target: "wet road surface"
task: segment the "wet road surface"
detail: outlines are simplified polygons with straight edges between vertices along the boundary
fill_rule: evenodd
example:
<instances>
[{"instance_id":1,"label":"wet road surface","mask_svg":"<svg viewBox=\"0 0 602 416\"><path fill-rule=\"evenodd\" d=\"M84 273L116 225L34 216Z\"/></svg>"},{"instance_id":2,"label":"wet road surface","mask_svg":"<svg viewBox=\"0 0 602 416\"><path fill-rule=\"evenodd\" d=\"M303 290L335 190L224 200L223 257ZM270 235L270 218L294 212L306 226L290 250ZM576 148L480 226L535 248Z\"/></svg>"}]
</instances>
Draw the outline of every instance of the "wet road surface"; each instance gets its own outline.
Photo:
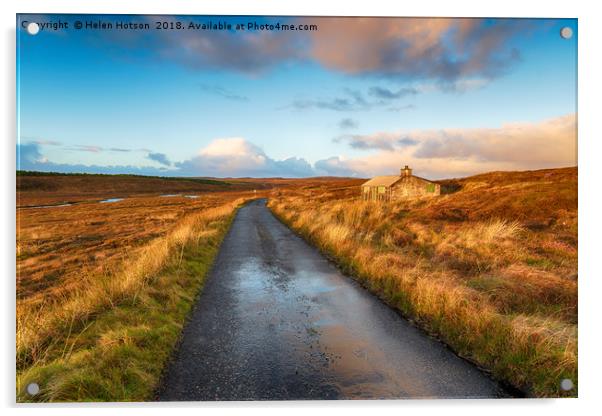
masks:
<instances>
[{"instance_id":1,"label":"wet road surface","mask_svg":"<svg viewBox=\"0 0 602 416\"><path fill-rule=\"evenodd\" d=\"M508 395L502 388L474 366L458 357L443 345L424 334L350 278L345 276L316 250L276 219L265 205L265 200L249 203L239 211L223 243L205 287L184 329L181 343L168 367L157 398L161 400L234 400L423 398L471 398L504 397Z\"/></svg>"}]
</instances>

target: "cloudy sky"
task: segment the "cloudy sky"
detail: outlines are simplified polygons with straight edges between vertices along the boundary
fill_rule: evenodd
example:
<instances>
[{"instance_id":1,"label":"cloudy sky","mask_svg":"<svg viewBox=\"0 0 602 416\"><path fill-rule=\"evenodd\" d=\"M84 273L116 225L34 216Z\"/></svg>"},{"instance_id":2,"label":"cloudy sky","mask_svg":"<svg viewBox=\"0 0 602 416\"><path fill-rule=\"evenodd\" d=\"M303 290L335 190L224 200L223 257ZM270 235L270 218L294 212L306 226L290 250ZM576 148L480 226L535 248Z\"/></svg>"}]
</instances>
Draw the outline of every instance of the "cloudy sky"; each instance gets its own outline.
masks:
<instances>
[{"instance_id":1,"label":"cloudy sky","mask_svg":"<svg viewBox=\"0 0 602 416\"><path fill-rule=\"evenodd\" d=\"M21 15L18 19L18 168L27 170L230 177L299 177L323 175L370 177L379 174L395 174L400 166L410 164L418 175L433 178L454 177L495 170L522 170L576 165L576 92L577 20L557 19L516 19L208 17ZM190 23L227 22L234 25L231 31L156 30L156 21ZM150 30L75 30L74 23L95 21L149 23ZM235 25L251 23L317 25L317 30L289 31L235 30ZM46 27L33 37L22 28L21 20L43 23L69 22L70 28L55 30ZM560 29L568 26L574 31L571 40L560 37Z\"/></svg>"}]
</instances>

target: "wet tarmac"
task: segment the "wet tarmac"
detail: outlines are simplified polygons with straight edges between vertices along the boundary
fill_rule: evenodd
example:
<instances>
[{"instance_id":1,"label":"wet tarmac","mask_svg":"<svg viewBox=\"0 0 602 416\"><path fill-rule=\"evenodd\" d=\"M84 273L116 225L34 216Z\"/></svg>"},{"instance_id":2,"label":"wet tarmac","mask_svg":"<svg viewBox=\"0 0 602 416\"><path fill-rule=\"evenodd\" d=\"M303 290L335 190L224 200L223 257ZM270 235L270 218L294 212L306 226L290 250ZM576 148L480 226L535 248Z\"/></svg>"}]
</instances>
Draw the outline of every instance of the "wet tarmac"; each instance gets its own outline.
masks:
<instances>
[{"instance_id":1,"label":"wet tarmac","mask_svg":"<svg viewBox=\"0 0 602 416\"><path fill-rule=\"evenodd\" d=\"M252 202L239 211L223 243L205 287L183 331L182 340L169 365L157 395L157 400L258 400L428 398L480 398L509 397L508 392L473 365L460 358L442 344L426 335L350 278L344 275L315 249L277 220L261 200Z\"/></svg>"}]
</instances>

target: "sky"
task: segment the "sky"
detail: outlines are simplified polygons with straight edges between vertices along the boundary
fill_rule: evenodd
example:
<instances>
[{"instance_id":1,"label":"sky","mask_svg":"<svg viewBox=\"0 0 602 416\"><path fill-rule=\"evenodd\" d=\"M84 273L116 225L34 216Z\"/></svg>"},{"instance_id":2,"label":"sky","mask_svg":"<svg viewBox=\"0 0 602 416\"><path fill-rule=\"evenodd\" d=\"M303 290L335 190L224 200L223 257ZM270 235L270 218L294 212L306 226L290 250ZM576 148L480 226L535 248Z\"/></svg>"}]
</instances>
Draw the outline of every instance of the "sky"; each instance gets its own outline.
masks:
<instances>
[{"instance_id":1,"label":"sky","mask_svg":"<svg viewBox=\"0 0 602 416\"><path fill-rule=\"evenodd\" d=\"M253 177L370 176L398 173L400 167L409 164L417 175L435 179L466 176L496 170L526 170L577 165L577 19L487 19L195 16L59 15L18 15L17 20L17 167L24 170L99 173L126 173L169 176ZM231 24L230 30L202 29L198 24ZM24 27L30 22L39 23L40 32L31 36ZM105 22L113 28L96 29L85 25ZM566 27L572 28L572 38L563 38L559 32ZM117 28L118 22L149 28ZM260 25L279 25L281 30L263 30ZM285 24L306 30L282 30Z\"/></svg>"}]
</instances>

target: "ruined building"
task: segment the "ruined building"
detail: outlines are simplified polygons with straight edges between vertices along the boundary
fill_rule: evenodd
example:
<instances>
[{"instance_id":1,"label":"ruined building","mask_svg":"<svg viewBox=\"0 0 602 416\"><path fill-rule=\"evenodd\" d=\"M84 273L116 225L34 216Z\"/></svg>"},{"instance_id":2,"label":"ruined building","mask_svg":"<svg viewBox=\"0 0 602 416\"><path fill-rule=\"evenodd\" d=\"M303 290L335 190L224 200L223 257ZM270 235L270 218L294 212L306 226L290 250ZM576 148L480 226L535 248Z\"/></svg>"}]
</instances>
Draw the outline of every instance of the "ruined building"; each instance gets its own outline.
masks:
<instances>
[{"instance_id":1,"label":"ruined building","mask_svg":"<svg viewBox=\"0 0 602 416\"><path fill-rule=\"evenodd\" d=\"M377 176L362 184L361 189L362 200L382 201L386 201L408 199L413 199L436 196L440 195L440 185L423 178L412 175L412 170L407 165L400 170L400 175L382 176Z\"/></svg>"}]
</instances>

